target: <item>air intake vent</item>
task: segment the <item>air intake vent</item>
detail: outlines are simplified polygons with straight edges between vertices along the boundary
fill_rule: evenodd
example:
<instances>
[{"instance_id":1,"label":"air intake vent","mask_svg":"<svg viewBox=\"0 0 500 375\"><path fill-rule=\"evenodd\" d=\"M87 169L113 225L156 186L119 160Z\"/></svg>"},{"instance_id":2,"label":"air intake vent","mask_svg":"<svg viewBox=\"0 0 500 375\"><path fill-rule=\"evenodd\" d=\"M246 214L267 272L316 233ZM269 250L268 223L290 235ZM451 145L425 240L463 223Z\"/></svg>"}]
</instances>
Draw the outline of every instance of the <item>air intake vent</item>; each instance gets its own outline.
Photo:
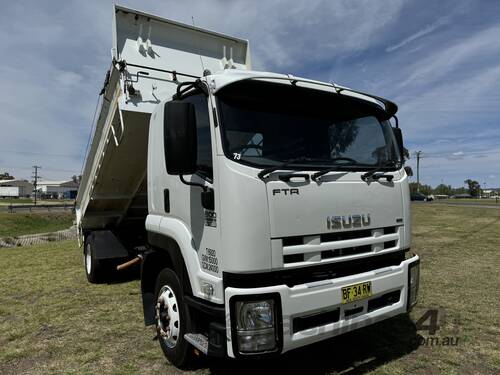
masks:
<instances>
[{"instance_id":1,"label":"air intake vent","mask_svg":"<svg viewBox=\"0 0 500 375\"><path fill-rule=\"evenodd\" d=\"M295 236L293 237L289 237L283 238L283 246L292 246L301 245L304 243L303 238L302 236Z\"/></svg>"},{"instance_id":2,"label":"air intake vent","mask_svg":"<svg viewBox=\"0 0 500 375\"><path fill-rule=\"evenodd\" d=\"M303 236L294 236L282 238L281 243L283 251L283 262L284 266L296 266L320 262L327 262L331 259L344 257L367 256L371 253L376 253L388 249L389 251L397 248L400 236L400 231L398 226L385 227L370 229L365 229L318 234L314 234Z\"/></svg>"},{"instance_id":3,"label":"air intake vent","mask_svg":"<svg viewBox=\"0 0 500 375\"><path fill-rule=\"evenodd\" d=\"M377 298L373 299L368 302L368 312L370 312L393 304L399 302L400 298L400 291L398 290L399 291L395 291L387 293Z\"/></svg>"},{"instance_id":4,"label":"air intake vent","mask_svg":"<svg viewBox=\"0 0 500 375\"><path fill-rule=\"evenodd\" d=\"M303 262L304 260L304 254L293 254L289 255L285 255L284 258L284 263L292 263Z\"/></svg>"},{"instance_id":5,"label":"air intake vent","mask_svg":"<svg viewBox=\"0 0 500 375\"><path fill-rule=\"evenodd\" d=\"M320 237L322 243L325 242L331 242L352 239L356 239L366 237L370 237L372 234L372 230L357 230L355 231L343 232L337 233L333 233L321 234Z\"/></svg>"},{"instance_id":6,"label":"air intake vent","mask_svg":"<svg viewBox=\"0 0 500 375\"><path fill-rule=\"evenodd\" d=\"M340 309L334 309L336 310L306 316L298 317L293 320L293 333L316 327L322 326L328 324L334 323L339 321L340 313Z\"/></svg>"},{"instance_id":7,"label":"air intake vent","mask_svg":"<svg viewBox=\"0 0 500 375\"><path fill-rule=\"evenodd\" d=\"M370 245L366 245L364 246L360 246L340 249L323 251L321 254L321 259L326 259L338 257L343 256L358 254L364 253L373 251L372 250L372 246Z\"/></svg>"},{"instance_id":8,"label":"air intake vent","mask_svg":"<svg viewBox=\"0 0 500 375\"><path fill-rule=\"evenodd\" d=\"M392 241L388 241L384 242L384 249L392 248L396 246L396 241L394 240Z\"/></svg>"},{"instance_id":9,"label":"air intake vent","mask_svg":"<svg viewBox=\"0 0 500 375\"><path fill-rule=\"evenodd\" d=\"M383 231L384 235L389 234L391 234L396 233L397 229L396 225L391 227L387 227L383 228Z\"/></svg>"}]
</instances>

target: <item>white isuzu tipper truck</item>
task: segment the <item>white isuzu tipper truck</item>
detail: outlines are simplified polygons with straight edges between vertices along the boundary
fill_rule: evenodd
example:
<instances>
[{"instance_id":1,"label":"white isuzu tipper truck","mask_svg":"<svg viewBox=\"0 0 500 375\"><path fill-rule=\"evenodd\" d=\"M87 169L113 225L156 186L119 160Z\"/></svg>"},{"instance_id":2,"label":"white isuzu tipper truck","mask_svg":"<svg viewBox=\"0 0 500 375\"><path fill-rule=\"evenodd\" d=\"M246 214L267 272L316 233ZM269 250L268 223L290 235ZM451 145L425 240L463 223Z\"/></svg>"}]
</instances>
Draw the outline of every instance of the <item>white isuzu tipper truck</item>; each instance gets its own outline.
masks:
<instances>
[{"instance_id":1,"label":"white isuzu tipper truck","mask_svg":"<svg viewBox=\"0 0 500 375\"><path fill-rule=\"evenodd\" d=\"M398 107L388 100L330 83L281 74L252 71L248 41L182 24L115 5L112 62L102 93L102 101L76 204L78 233L83 249L88 281L103 282L121 268L140 261L142 298L145 324L156 325L161 348L171 363L182 367L196 350L211 356L242 358L276 355L407 312L416 303L419 281L419 257L410 253L411 227L408 173L404 165L402 136L395 115Z\"/></svg>"}]
</instances>

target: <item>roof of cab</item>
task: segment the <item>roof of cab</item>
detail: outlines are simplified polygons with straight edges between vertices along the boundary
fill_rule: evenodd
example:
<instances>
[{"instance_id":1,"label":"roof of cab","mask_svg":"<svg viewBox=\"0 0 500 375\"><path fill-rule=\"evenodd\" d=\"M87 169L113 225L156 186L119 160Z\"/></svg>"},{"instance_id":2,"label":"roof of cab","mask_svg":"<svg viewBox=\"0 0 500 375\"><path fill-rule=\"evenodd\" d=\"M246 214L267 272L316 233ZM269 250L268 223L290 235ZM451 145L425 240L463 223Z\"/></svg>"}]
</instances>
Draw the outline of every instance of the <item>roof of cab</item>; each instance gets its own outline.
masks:
<instances>
[{"instance_id":1,"label":"roof of cab","mask_svg":"<svg viewBox=\"0 0 500 375\"><path fill-rule=\"evenodd\" d=\"M369 96L350 91L350 88L333 83L326 82L299 77L288 74L248 70L230 69L226 69L222 71L208 76L206 78L212 93L216 93L225 87L234 83L245 80L255 80L274 81L277 83L285 83L300 82L310 86L311 89L330 91L337 94L336 89L345 89L342 94L350 96L374 103L380 106L380 102Z\"/></svg>"}]
</instances>

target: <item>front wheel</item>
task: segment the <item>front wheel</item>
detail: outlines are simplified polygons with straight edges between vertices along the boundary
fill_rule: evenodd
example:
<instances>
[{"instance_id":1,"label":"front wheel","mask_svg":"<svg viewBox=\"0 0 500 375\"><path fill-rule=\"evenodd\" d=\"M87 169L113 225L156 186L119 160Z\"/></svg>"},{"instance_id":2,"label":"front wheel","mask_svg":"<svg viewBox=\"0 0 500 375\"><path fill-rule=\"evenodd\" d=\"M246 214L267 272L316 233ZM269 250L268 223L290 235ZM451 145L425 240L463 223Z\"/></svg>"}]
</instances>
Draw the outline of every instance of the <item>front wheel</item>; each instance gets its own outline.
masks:
<instances>
[{"instance_id":1,"label":"front wheel","mask_svg":"<svg viewBox=\"0 0 500 375\"><path fill-rule=\"evenodd\" d=\"M174 365L178 367L184 367L191 361L193 350L189 343L184 339L184 335L190 332L192 326L189 311L184 301L184 297L181 285L177 276L171 269L165 268L159 274L157 278L155 292L155 315L158 340L166 358Z\"/></svg>"}]
</instances>

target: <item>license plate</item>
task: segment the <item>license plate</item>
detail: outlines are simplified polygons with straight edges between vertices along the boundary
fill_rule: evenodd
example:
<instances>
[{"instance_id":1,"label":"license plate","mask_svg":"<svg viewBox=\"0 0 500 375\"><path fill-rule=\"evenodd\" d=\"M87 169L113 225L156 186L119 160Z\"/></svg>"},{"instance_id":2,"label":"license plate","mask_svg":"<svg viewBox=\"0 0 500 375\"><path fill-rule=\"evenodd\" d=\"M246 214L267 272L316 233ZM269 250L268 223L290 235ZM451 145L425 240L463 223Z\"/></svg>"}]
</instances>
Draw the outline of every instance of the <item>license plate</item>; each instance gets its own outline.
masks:
<instances>
[{"instance_id":1,"label":"license plate","mask_svg":"<svg viewBox=\"0 0 500 375\"><path fill-rule=\"evenodd\" d=\"M342 304L344 304L364 299L372 295L372 287L371 282L362 282L364 283L355 284L342 288Z\"/></svg>"}]
</instances>

